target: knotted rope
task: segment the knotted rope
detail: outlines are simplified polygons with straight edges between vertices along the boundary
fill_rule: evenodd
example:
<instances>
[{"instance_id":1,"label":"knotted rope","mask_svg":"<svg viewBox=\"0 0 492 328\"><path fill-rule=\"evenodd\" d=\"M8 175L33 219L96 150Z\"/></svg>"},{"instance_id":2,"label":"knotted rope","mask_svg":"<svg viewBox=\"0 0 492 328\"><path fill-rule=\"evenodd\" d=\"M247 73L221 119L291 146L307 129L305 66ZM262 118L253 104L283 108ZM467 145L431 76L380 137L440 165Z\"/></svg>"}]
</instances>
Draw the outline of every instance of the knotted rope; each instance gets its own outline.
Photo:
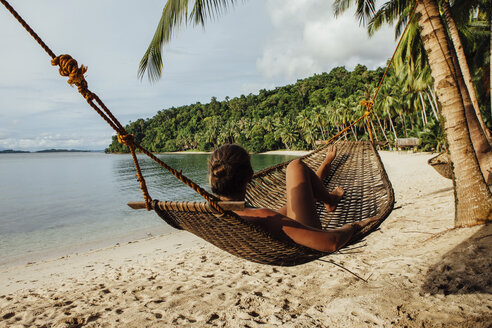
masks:
<instances>
[{"instance_id":1,"label":"knotted rope","mask_svg":"<svg viewBox=\"0 0 492 328\"><path fill-rule=\"evenodd\" d=\"M371 141L374 143L372 131L369 116L373 108L376 98L384 80L387 74L395 56L397 51L410 24L412 20L416 10L416 6L415 4L404 29L400 36L399 40L390 60L387 65L383 75L379 83L374 95L371 100L361 100L361 106L366 107L366 111L364 115L365 116L368 129Z\"/></svg>"},{"instance_id":2,"label":"knotted rope","mask_svg":"<svg viewBox=\"0 0 492 328\"><path fill-rule=\"evenodd\" d=\"M335 140L357 123L361 120L365 118L366 123L370 138L371 142L374 143L373 135L369 117L373 108L376 98L384 80L387 74L402 40L404 35L407 30L416 10L416 6L414 5L410 16L405 27L405 28L400 36L400 38L391 58L387 65L383 75L380 80L377 88L374 95L371 100L362 100L359 104L363 107L367 107L363 115L348 126L343 129L338 133L324 143L329 143Z\"/></svg>"}]
</instances>

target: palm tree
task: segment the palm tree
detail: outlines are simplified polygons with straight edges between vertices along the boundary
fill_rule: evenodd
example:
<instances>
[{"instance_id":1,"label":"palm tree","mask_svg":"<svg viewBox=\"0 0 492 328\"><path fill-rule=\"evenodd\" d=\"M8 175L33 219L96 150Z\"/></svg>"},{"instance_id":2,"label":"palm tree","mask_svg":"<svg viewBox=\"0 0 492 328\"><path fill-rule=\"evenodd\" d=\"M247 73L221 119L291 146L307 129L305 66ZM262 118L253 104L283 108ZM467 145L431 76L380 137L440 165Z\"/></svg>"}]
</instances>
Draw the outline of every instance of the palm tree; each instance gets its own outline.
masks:
<instances>
[{"instance_id":1,"label":"palm tree","mask_svg":"<svg viewBox=\"0 0 492 328\"><path fill-rule=\"evenodd\" d=\"M293 122L292 122L286 117L282 118L284 119L279 120L274 132L277 138L280 139L285 146L288 150L292 149L292 144L297 140L298 136L296 132L293 128Z\"/></svg>"},{"instance_id":2,"label":"palm tree","mask_svg":"<svg viewBox=\"0 0 492 328\"><path fill-rule=\"evenodd\" d=\"M326 140L325 129L325 128L327 124L327 120L324 114L325 114L325 107L319 106L319 105L314 109L312 119L314 125L318 127L321 133L322 140Z\"/></svg>"},{"instance_id":3,"label":"palm tree","mask_svg":"<svg viewBox=\"0 0 492 328\"><path fill-rule=\"evenodd\" d=\"M312 131L313 124L311 120L311 116L309 112L305 109L304 109L297 115L296 119L299 126L301 128L302 134L304 137L305 141L309 144L314 148L314 139Z\"/></svg>"},{"instance_id":4,"label":"palm tree","mask_svg":"<svg viewBox=\"0 0 492 328\"><path fill-rule=\"evenodd\" d=\"M440 16L436 0L422 0L417 3L416 13L420 14L419 24L422 28L421 35L428 57L432 75L437 86L437 95L442 107L442 113L445 119L444 123L445 131L448 141L453 168L455 187L455 226L463 226L477 224L492 219L492 195L480 171L479 163L474 151L467 124L462 96L467 90L460 90L452 70L453 60L453 53L447 40L446 32Z\"/></svg>"},{"instance_id":5,"label":"palm tree","mask_svg":"<svg viewBox=\"0 0 492 328\"><path fill-rule=\"evenodd\" d=\"M214 116L212 117L206 117L204 120L206 127L205 133L206 135L206 142L212 144L214 148L216 148L218 144L218 140L217 139L219 135L219 121L218 117Z\"/></svg>"},{"instance_id":6,"label":"palm tree","mask_svg":"<svg viewBox=\"0 0 492 328\"><path fill-rule=\"evenodd\" d=\"M424 91L422 87L416 87L417 84L423 86L427 84L428 90L432 79L428 68L427 59L422 41L418 33L418 22L414 17L402 39L402 43L396 52L395 67L402 69L405 67L408 71L402 79L406 80L407 90L413 90L407 94L411 97L414 96L412 92L417 91L422 109L422 120L426 125L427 119L425 109L425 102L422 94ZM473 96L475 93L473 86L466 85L466 89L473 91L462 94L469 128L473 146L478 158L481 170L488 184L492 184L492 174L489 172L492 168L492 150L487 139L486 128L481 117L478 106L474 107L476 115L471 114L468 106L472 106L473 101L469 99L468 95ZM461 49L462 59L458 58L459 62L454 65L458 71L458 66L463 67L470 77L467 63L454 21L449 10L449 6L447 2L441 1L444 8L448 8L446 17L450 29L452 40L457 40L454 45L458 55ZM381 26L385 19L389 19L382 11L378 11L369 26L369 32L372 34ZM433 106L433 99L427 94L435 117L438 121L437 106ZM397 26L401 26L403 21L401 14ZM415 105L414 98L409 100ZM461 74L457 74L457 78L461 78ZM465 86L459 89L465 90ZM467 75L463 73L463 78Z\"/></svg>"},{"instance_id":7,"label":"palm tree","mask_svg":"<svg viewBox=\"0 0 492 328\"><path fill-rule=\"evenodd\" d=\"M485 182L471 140L465 116L465 109L463 104L462 93L467 91L460 89L452 68L453 62L452 53L438 8L437 0L417 0L416 5L416 11L421 29L420 34L427 54L432 76L436 86L437 95L442 107L442 114L445 118L444 127L448 141L454 175L455 195L455 226L462 226L478 224L492 219L492 195ZM336 0L337 12L345 11L351 2L355 2L357 6L357 13L362 22L374 15L375 0ZM386 14L385 18L389 21L399 17L413 5L412 1L391 0L384 4L382 9Z\"/></svg>"},{"instance_id":8,"label":"palm tree","mask_svg":"<svg viewBox=\"0 0 492 328\"><path fill-rule=\"evenodd\" d=\"M458 27L456 26L455 21L451 13L451 9L448 1L441 1L442 6L444 14L451 38L452 43L456 52L459 67L463 76L464 82L468 91L475 112L478 120L483 131L488 140L490 145L492 142L492 138L488 132L489 131L486 126L483 120L480 110L476 93L474 88L470 71L458 31ZM470 0L469 4L473 2Z\"/></svg>"}]
</instances>

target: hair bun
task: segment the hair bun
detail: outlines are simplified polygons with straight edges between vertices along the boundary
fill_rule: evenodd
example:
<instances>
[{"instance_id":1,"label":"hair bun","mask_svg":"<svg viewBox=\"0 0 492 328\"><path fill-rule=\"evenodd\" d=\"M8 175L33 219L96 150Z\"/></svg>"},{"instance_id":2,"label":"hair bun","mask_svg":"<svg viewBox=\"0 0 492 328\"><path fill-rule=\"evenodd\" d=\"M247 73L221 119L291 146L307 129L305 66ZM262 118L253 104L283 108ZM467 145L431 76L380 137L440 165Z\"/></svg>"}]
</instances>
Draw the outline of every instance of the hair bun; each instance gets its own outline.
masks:
<instances>
[{"instance_id":1,"label":"hair bun","mask_svg":"<svg viewBox=\"0 0 492 328\"><path fill-rule=\"evenodd\" d=\"M221 166L214 168L212 172L213 175L218 178L222 178L226 176L227 174L227 168L222 165Z\"/></svg>"},{"instance_id":2,"label":"hair bun","mask_svg":"<svg viewBox=\"0 0 492 328\"><path fill-rule=\"evenodd\" d=\"M218 177L216 178L221 178L225 177L228 173L229 165L225 163L222 161L215 161L217 162L212 165L212 172L213 176Z\"/></svg>"},{"instance_id":3,"label":"hair bun","mask_svg":"<svg viewBox=\"0 0 492 328\"><path fill-rule=\"evenodd\" d=\"M244 196L243 194L247 184L253 174L253 170L251 166L249 153L245 149L238 145L232 144L225 144L214 151L211 156L208 163L209 167L209 181L212 192L220 196L225 196L239 199Z\"/></svg>"}]
</instances>

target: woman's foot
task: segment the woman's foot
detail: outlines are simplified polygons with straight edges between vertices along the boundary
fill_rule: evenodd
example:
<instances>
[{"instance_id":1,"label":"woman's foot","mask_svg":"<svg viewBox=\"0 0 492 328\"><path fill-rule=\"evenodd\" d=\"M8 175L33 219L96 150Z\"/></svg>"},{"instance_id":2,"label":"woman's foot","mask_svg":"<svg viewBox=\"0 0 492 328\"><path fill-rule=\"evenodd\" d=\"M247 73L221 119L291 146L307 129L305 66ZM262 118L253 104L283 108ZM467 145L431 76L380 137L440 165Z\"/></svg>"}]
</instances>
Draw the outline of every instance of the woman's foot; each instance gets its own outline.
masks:
<instances>
[{"instance_id":1,"label":"woman's foot","mask_svg":"<svg viewBox=\"0 0 492 328\"><path fill-rule=\"evenodd\" d=\"M328 213L334 211L339 203L343 196L345 191L342 187L337 187L331 192L330 193L331 198L329 202L325 203L324 204L325 207Z\"/></svg>"},{"instance_id":2,"label":"woman's foot","mask_svg":"<svg viewBox=\"0 0 492 328\"><path fill-rule=\"evenodd\" d=\"M335 145L330 145L328 148L325 159L318 169L317 174L321 179L323 179L327 176L328 176L330 170L330 166L334 159L335 159L337 150Z\"/></svg>"}]
</instances>

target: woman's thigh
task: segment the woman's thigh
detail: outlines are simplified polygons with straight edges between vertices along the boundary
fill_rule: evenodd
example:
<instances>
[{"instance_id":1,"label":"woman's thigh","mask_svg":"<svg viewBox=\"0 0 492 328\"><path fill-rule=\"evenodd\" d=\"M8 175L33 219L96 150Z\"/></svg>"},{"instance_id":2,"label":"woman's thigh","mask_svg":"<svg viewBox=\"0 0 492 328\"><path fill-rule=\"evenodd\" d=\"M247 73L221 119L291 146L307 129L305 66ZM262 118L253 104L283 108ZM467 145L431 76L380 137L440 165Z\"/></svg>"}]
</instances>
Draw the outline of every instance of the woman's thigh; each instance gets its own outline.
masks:
<instances>
[{"instance_id":1,"label":"woman's thigh","mask_svg":"<svg viewBox=\"0 0 492 328\"><path fill-rule=\"evenodd\" d=\"M310 169L300 160L293 160L287 168L286 177L286 191L287 195L286 216L287 216L305 225L317 228L321 228L321 225L316 213L315 208L316 201L313 192Z\"/></svg>"}]
</instances>

